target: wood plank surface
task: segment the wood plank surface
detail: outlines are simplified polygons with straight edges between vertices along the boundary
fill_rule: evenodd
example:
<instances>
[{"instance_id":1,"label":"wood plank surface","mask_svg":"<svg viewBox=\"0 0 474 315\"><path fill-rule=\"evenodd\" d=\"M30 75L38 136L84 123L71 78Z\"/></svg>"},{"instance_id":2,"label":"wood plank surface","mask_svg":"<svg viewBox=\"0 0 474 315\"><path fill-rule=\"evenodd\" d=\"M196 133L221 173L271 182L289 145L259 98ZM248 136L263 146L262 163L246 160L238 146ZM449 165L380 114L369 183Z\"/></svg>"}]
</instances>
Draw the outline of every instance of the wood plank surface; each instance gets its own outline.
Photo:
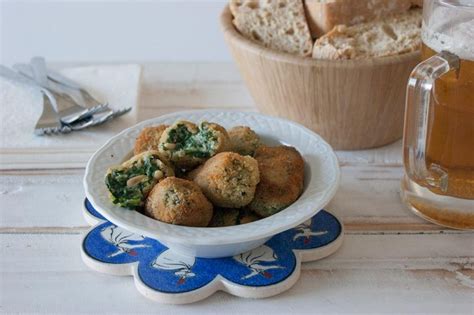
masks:
<instances>
[{"instance_id":1,"label":"wood plank surface","mask_svg":"<svg viewBox=\"0 0 474 315\"><path fill-rule=\"evenodd\" d=\"M409 212L399 199L399 185L403 170L401 155L401 141L372 150L337 152L342 172L341 185L335 197L326 208L340 217L345 224L346 238L340 250L324 260L303 264L301 278L291 290L279 296L262 300L239 299L224 293L218 293L204 301L186 306L161 305L147 300L136 291L131 278L102 275L88 269L81 261L79 248L82 236L89 228L82 217L83 190L82 183L85 163L91 153L78 150L75 158L66 160L57 151L38 158L34 150L0 151L0 268L0 313L125 313L194 314L207 313L252 314L379 313L474 314L474 233L451 230L430 224ZM151 64L144 67L142 98L139 116L141 120L180 110L218 108L254 111L255 107L234 66L230 64Z\"/></svg>"},{"instance_id":2,"label":"wood plank surface","mask_svg":"<svg viewBox=\"0 0 474 315\"><path fill-rule=\"evenodd\" d=\"M25 170L3 171L0 181L0 194L1 214L0 229L11 228L40 227L75 227L85 225L80 215L84 198L82 182L84 169ZM401 202L398 194L402 168L364 165L360 166L347 165L341 168L342 179L340 187L334 199L326 208L342 218L348 229L360 229L364 227L374 230L405 230L410 228L431 230L436 227L410 213ZM17 200L22 200L20 207ZM443 230L437 226L435 230Z\"/></svg>"},{"instance_id":3,"label":"wood plank surface","mask_svg":"<svg viewBox=\"0 0 474 315\"><path fill-rule=\"evenodd\" d=\"M472 309L473 280L472 259L464 258L456 259L443 257L442 268L433 264L428 270L424 264L430 264L430 257L447 244L443 242L433 248L434 242L425 237L426 241L408 238L406 244L400 244L394 235L386 236L388 243L402 250L400 254L407 255L406 264L400 262L394 253L384 256L376 247L381 244L377 235L367 235L362 237L348 236L343 247L338 253L318 263L305 264L299 281L292 289L278 296L262 300L240 299L221 292L204 301L186 306L161 305L147 300L136 291L131 278L104 275L91 271L82 263L79 252L80 234L3 234L0 240L0 252L2 259L0 263L0 303L2 312L69 313L128 313L191 314L210 313L233 314L299 314L354 313L391 313L410 312L464 314ZM449 242L457 243L468 254L467 238L463 242L458 234L441 235ZM368 258L368 252L379 252L378 257ZM415 265L409 263L418 260L424 260L423 264ZM347 251L359 253L352 257L347 257ZM411 247L408 253L402 249ZM417 248L408 244L418 244Z\"/></svg>"},{"instance_id":4,"label":"wood plank surface","mask_svg":"<svg viewBox=\"0 0 474 315\"><path fill-rule=\"evenodd\" d=\"M227 110L256 111L254 103L242 82L234 64L228 63L204 63L200 64L156 63L143 66L143 76L138 115L138 120L140 121L177 111L215 108ZM25 169L32 169L77 168L84 167L93 151L75 150L73 155L68 155L66 160L63 155L53 151L39 154L32 149L0 149L0 170ZM337 153L342 164L364 163L401 165L401 146L400 141L374 150L350 151L341 151ZM75 66L79 64L60 64L55 67Z\"/></svg>"}]
</instances>

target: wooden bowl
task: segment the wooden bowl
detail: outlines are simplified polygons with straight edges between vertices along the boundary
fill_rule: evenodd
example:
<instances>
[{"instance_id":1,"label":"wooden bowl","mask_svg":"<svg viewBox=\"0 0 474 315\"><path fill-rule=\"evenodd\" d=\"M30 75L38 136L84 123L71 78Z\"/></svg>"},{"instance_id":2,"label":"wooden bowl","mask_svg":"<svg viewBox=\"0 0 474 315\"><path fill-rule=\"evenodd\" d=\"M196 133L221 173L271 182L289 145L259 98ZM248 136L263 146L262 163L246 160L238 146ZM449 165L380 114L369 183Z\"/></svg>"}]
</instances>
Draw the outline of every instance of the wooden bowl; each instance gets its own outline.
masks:
<instances>
[{"instance_id":1,"label":"wooden bowl","mask_svg":"<svg viewBox=\"0 0 474 315\"><path fill-rule=\"evenodd\" d=\"M237 31L232 23L232 16L227 5L220 18L226 42L246 84L260 111L293 120L302 124L318 133L336 149L365 149L384 145L401 138L402 134L406 86L410 72L420 60L419 52L408 53L403 55L359 60L320 60L293 55L272 50L245 38Z\"/></svg>"}]
</instances>

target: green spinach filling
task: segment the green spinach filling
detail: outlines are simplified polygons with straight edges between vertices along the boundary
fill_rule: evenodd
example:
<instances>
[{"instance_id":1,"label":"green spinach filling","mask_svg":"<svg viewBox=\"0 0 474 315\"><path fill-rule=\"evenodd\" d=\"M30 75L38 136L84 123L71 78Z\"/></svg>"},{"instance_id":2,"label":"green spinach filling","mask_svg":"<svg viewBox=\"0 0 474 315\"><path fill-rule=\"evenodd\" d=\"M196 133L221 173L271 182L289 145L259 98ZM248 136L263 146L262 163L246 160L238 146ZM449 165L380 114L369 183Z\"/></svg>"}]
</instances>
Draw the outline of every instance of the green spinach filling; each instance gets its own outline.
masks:
<instances>
[{"instance_id":1,"label":"green spinach filling","mask_svg":"<svg viewBox=\"0 0 474 315\"><path fill-rule=\"evenodd\" d=\"M184 124L179 124L169 132L167 142L172 143L176 145L173 151L176 152L182 151L186 155L198 158L207 158L213 155L217 142L217 138L213 131L209 127L208 123L201 123L198 132L194 134L190 132Z\"/></svg>"},{"instance_id":2,"label":"green spinach filling","mask_svg":"<svg viewBox=\"0 0 474 315\"><path fill-rule=\"evenodd\" d=\"M160 166L157 162L158 158L152 155L146 156L140 161L135 161L131 167L114 169L106 176L105 183L111 194L112 202L126 208L134 210L143 206L146 198L151 189L156 183L154 176L155 171L160 170ZM127 185L127 182L132 178L145 175L147 177L132 186Z\"/></svg>"}]
</instances>

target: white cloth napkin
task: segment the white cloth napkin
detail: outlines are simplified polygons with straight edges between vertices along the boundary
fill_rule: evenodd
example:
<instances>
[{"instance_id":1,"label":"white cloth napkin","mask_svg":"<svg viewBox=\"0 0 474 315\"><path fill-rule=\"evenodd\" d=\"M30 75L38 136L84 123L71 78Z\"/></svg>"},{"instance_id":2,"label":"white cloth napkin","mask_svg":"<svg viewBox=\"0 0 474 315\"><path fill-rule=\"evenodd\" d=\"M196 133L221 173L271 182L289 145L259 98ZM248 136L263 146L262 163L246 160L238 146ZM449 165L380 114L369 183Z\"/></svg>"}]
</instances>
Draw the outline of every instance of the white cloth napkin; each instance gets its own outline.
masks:
<instances>
[{"instance_id":1,"label":"white cloth napkin","mask_svg":"<svg viewBox=\"0 0 474 315\"><path fill-rule=\"evenodd\" d=\"M37 136L33 134L33 130L42 110L42 100L41 93L34 89L17 84L0 77L0 131L1 135L0 144L0 150L19 149L56 150L65 151L77 149L85 149L93 152L108 139L122 130L136 123L137 115L137 105L139 97L141 70L139 65L132 64L130 65L108 65L68 68L59 71L60 73L77 82L99 100L108 102L111 108L117 109L127 107L132 107L132 111L105 124L69 134L48 136Z\"/></svg>"}]
</instances>

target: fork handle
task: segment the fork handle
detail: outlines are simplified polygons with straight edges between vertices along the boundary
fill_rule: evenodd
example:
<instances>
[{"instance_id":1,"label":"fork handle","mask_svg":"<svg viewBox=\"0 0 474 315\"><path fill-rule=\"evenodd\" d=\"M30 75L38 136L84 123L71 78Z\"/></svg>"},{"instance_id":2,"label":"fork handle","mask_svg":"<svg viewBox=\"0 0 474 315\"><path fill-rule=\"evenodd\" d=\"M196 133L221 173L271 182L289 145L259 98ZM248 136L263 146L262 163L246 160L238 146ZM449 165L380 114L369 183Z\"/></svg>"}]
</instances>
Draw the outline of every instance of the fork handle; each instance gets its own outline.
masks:
<instances>
[{"instance_id":1,"label":"fork handle","mask_svg":"<svg viewBox=\"0 0 474 315\"><path fill-rule=\"evenodd\" d=\"M59 73L49 69L48 68L47 73L48 78L54 81L59 84L61 84L68 87L74 89L79 90L82 88L77 83L63 75Z\"/></svg>"},{"instance_id":2,"label":"fork handle","mask_svg":"<svg viewBox=\"0 0 474 315\"><path fill-rule=\"evenodd\" d=\"M44 87L48 88L47 74L46 70L46 66L44 58L40 57L33 57L30 62L33 73L33 76L34 80Z\"/></svg>"},{"instance_id":3,"label":"fork handle","mask_svg":"<svg viewBox=\"0 0 474 315\"><path fill-rule=\"evenodd\" d=\"M82 88L77 83L63 75L58 72L48 69L46 69L47 79L52 81L57 85L63 86L72 89L76 90L80 90ZM35 77L34 76L32 68L29 64L18 63L13 65L13 68L19 72L31 78Z\"/></svg>"},{"instance_id":4,"label":"fork handle","mask_svg":"<svg viewBox=\"0 0 474 315\"><path fill-rule=\"evenodd\" d=\"M54 105L56 105L55 99L53 94L48 90L45 88L41 86L34 80L24 75L16 73L16 72L2 65L0 65L0 76L1 76L9 80L23 84L28 86L33 87L39 90L49 98Z\"/></svg>"},{"instance_id":5,"label":"fork handle","mask_svg":"<svg viewBox=\"0 0 474 315\"><path fill-rule=\"evenodd\" d=\"M12 70L2 65L0 65L0 76L1 76L11 81L17 82L22 84L25 85L39 89L42 89L42 87L38 85L38 83L34 80L30 78L23 75L19 74Z\"/></svg>"},{"instance_id":6,"label":"fork handle","mask_svg":"<svg viewBox=\"0 0 474 315\"><path fill-rule=\"evenodd\" d=\"M13 68L21 74L19 76L26 79L30 81L36 85L44 88L50 91L54 94L62 96L69 97L75 102L79 104L79 100L76 100L76 95L71 95L71 91L69 91L67 87L62 85L55 82L39 82L35 81L35 77L33 68L27 64L22 64L18 63L13 65ZM49 69L48 72L48 79L49 77ZM14 73L18 76L14 71Z\"/></svg>"}]
</instances>

